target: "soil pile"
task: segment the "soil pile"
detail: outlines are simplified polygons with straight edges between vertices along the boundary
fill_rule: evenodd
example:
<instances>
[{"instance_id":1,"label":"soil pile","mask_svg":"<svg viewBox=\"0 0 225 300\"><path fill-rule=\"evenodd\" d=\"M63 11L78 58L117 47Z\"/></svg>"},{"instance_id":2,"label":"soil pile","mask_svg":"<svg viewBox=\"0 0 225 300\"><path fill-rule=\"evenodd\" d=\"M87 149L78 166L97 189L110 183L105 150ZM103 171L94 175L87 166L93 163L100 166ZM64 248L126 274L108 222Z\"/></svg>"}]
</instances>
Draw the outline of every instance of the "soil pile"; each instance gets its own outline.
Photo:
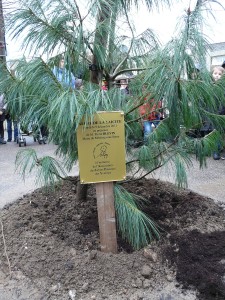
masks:
<instances>
[{"instance_id":1,"label":"soil pile","mask_svg":"<svg viewBox=\"0 0 225 300\"><path fill-rule=\"evenodd\" d=\"M56 186L54 191L48 191L42 188L26 195L11 205L5 207L1 212L2 235L0 239L0 300L48 300L89 300L93 299L98 300L106 299L117 300L193 300L197 299L206 300L225 300L225 213L223 207L212 200L194 193L188 190L179 190L172 184L153 179L137 181L123 184L126 189L147 199L147 203L143 210L162 228L161 239L138 251L133 251L129 244L119 238L119 253L115 255L100 253L99 248L99 238L96 199L94 186L90 185L88 189L88 199L84 202L80 202L76 199L77 177Z\"/></svg>"}]
</instances>

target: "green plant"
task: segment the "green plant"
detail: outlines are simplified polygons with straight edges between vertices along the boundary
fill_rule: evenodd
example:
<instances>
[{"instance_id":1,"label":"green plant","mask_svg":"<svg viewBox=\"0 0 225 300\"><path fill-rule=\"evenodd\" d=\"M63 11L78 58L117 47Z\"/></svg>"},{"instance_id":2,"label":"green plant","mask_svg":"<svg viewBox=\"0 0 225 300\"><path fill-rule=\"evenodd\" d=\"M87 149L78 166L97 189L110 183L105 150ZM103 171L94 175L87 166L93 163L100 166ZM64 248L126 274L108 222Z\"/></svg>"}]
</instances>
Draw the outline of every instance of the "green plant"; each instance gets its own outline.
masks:
<instances>
[{"instance_id":1,"label":"green plant","mask_svg":"<svg viewBox=\"0 0 225 300\"><path fill-rule=\"evenodd\" d=\"M194 153L201 166L206 165L206 156L212 152L221 138L222 131L225 126L225 116L216 115L219 98L220 104L225 105L224 90L224 79L214 85L205 64L205 60L208 43L202 33L202 12L212 1L198 1L193 11L187 8L176 36L163 47L151 30L147 29L143 34L136 36L135 27L128 15L132 5L139 6L142 1L102 0L95 1L89 0L86 7L81 6L81 1L41 0L21 1L21 8L7 15L7 28L15 39L25 33L23 47L38 57L28 60L24 59L17 61L16 73L12 75L5 65L1 65L0 80L0 90L5 93L10 110L24 121L29 121L33 118L46 125L50 131L49 139L58 145L57 153L63 160L63 167L51 158L37 158L34 153L29 151L19 155L17 162L23 174L37 166L45 183L53 183L62 177L64 168L70 171L78 159L77 142L75 135L78 126L82 119L88 120L100 110L109 111L122 110L125 114L127 165L127 171L131 177L130 181L145 177L162 166L170 164L174 167L178 186L187 186L187 181L185 169L191 165L190 153ZM153 236L159 237L159 233L154 223L142 213L134 197L121 188L115 187L118 227L123 235L137 249L149 242ZM141 120L138 109L149 95L157 102L163 100L163 110L170 112L149 137L147 143L134 150L131 140L142 140ZM62 54L65 58L66 68L76 74L83 73L84 87L80 90L74 90L59 83L51 69L58 63ZM124 96L114 85L115 79L122 74L136 74L130 82L131 96ZM193 128L200 128L206 118L215 126L216 130L203 138L194 139L187 134ZM145 0L146 6L149 10L164 4L172 5L172 1ZM199 76L191 76L197 61L202 67ZM103 77L108 82L109 88L107 92L103 92L100 88ZM124 226L135 221L136 226ZM124 35L125 31L124 26L129 34ZM145 91L141 88L145 85Z\"/></svg>"}]
</instances>

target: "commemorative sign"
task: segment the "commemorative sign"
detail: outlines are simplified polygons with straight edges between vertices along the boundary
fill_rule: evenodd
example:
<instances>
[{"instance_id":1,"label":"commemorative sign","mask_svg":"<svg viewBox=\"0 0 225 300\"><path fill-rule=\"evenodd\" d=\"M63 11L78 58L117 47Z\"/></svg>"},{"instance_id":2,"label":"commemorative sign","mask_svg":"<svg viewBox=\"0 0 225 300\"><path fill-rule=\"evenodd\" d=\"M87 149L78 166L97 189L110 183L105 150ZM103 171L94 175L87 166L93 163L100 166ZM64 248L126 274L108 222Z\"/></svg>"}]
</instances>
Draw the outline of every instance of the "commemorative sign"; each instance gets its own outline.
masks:
<instances>
[{"instance_id":1,"label":"commemorative sign","mask_svg":"<svg viewBox=\"0 0 225 300\"><path fill-rule=\"evenodd\" d=\"M80 175L80 180L82 184L89 183L119 181L124 180L126 176L125 151L125 140L124 117L124 113L120 111L115 111L111 112L97 112L92 119L86 121L82 121L78 127L77 134L78 152Z\"/></svg>"}]
</instances>

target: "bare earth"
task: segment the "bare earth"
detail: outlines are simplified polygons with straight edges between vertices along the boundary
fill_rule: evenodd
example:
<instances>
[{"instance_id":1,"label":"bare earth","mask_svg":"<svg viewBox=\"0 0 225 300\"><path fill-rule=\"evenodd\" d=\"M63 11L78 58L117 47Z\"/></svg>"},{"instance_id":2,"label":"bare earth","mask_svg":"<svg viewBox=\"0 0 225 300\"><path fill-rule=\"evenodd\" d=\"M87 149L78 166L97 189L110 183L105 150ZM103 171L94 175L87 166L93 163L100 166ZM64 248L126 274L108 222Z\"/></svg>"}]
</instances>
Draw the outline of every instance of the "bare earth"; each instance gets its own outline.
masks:
<instances>
[{"instance_id":1,"label":"bare earth","mask_svg":"<svg viewBox=\"0 0 225 300\"><path fill-rule=\"evenodd\" d=\"M211 199L197 194L188 190L179 190L172 184L153 179L138 181L124 184L129 191L142 196L148 200L145 211L161 228L161 239L152 243L147 247L134 252L129 245L119 237L119 251L117 255L103 253L99 251L99 239L95 192L94 186L90 185L88 191L88 201L79 203L76 198L76 186L77 178L73 177L73 181L65 181L62 185L58 185L54 191L48 191L42 188L24 196L1 210L0 265L0 300L70 300L100 300L104 299L117 300L218 300L225 300L225 214L223 204L216 203Z\"/></svg>"}]
</instances>

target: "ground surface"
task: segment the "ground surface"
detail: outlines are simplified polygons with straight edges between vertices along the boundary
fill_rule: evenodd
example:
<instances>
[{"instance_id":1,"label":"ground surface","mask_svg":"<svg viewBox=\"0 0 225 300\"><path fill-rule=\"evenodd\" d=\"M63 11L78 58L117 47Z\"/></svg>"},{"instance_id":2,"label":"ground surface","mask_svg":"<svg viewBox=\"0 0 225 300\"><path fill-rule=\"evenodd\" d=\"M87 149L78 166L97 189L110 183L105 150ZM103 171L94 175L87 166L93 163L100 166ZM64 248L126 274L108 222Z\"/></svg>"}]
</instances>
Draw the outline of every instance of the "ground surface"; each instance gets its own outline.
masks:
<instances>
[{"instance_id":1,"label":"ground surface","mask_svg":"<svg viewBox=\"0 0 225 300\"><path fill-rule=\"evenodd\" d=\"M119 239L119 253L116 255L100 253L99 248L99 240L95 194L94 187L90 186L88 190L88 201L79 203L76 198L76 177L72 183L68 181L61 185L57 186L54 192L49 192L42 188L24 196L1 210L0 263L0 300L12 300L16 299L25 300L82 300L101 299L122 300L193 300L197 299L206 300L225 300L225 213L222 205L217 204L212 200L194 193L188 190L177 190L172 184L153 179L137 181L130 184L125 184L129 191L142 196L148 200L148 204L145 210L162 228L161 240L153 242L147 248L132 252L130 247Z\"/></svg>"}]
</instances>

